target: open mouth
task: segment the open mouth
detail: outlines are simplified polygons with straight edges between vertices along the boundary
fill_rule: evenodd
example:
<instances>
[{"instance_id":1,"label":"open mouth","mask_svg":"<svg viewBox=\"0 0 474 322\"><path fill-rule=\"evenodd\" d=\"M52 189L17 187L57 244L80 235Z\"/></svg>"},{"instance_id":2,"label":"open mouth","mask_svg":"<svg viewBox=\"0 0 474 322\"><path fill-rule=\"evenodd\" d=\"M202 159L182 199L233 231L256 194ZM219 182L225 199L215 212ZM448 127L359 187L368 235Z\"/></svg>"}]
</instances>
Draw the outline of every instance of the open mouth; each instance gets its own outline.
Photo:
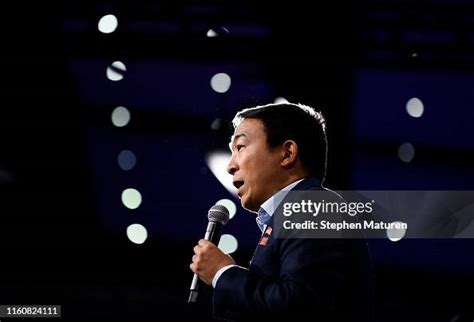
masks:
<instances>
[{"instance_id":1,"label":"open mouth","mask_svg":"<svg viewBox=\"0 0 474 322\"><path fill-rule=\"evenodd\" d=\"M244 184L244 181L240 180L235 180L237 181L233 181L233 184L239 191L240 189ZM238 194L239 196L239 193Z\"/></svg>"},{"instance_id":2,"label":"open mouth","mask_svg":"<svg viewBox=\"0 0 474 322\"><path fill-rule=\"evenodd\" d=\"M244 183L244 181L238 180L234 181L233 180L233 184L238 190Z\"/></svg>"}]
</instances>

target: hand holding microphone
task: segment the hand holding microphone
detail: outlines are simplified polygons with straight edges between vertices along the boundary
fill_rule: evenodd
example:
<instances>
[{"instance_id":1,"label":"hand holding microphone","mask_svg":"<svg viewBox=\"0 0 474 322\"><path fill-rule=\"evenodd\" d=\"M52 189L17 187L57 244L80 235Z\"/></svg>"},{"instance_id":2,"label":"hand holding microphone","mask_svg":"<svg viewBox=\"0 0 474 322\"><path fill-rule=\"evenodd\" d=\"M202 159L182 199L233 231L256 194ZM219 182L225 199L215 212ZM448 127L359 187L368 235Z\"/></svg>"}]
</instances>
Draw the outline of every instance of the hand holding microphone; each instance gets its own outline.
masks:
<instances>
[{"instance_id":1,"label":"hand holding microphone","mask_svg":"<svg viewBox=\"0 0 474 322\"><path fill-rule=\"evenodd\" d=\"M188 303L197 301L197 297L199 293L200 283L200 279L209 285L210 285L214 276L220 268L231 264L235 264L234 260L228 255L223 253L216 245L218 244L222 233L222 229L229 219L229 213L226 207L219 205L215 205L208 211L208 218L209 222L206 231L204 239L199 240L198 244L194 248L194 254L190 266L191 270L195 273L191 285Z\"/></svg>"}]
</instances>

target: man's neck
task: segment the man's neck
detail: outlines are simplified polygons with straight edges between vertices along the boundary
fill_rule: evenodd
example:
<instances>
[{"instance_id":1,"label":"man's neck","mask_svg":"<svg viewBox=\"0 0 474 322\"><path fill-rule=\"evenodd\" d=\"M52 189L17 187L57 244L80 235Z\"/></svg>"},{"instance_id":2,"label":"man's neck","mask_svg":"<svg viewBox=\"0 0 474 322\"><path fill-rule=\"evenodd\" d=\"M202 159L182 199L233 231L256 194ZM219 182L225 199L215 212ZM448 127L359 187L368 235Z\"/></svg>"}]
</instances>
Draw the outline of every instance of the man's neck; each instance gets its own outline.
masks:
<instances>
[{"instance_id":1,"label":"man's neck","mask_svg":"<svg viewBox=\"0 0 474 322\"><path fill-rule=\"evenodd\" d=\"M301 181L305 178L301 178L297 180L295 180L284 186L282 188L277 191L264 202L263 201L262 205L259 207L264 209L266 213L272 216L275 209L278 205L283 197L291 190ZM278 197L276 200L275 197L277 194L278 192Z\"/></svg>"},{"instance_id":2,"label":"man's neck","mask_svg":"<svg viewBox=\"0 0 474 322\"><path fill-rule=\"evenodd\" d=\"M279 191L286 187L292 183L302 179L306 177L305 175L301 174L294 174L296 175L292 175L286 178L286 180L282 181L282 183L278 185L280 187L274 191L272 195L273 195Z\"/></svg>"}]
</instances>

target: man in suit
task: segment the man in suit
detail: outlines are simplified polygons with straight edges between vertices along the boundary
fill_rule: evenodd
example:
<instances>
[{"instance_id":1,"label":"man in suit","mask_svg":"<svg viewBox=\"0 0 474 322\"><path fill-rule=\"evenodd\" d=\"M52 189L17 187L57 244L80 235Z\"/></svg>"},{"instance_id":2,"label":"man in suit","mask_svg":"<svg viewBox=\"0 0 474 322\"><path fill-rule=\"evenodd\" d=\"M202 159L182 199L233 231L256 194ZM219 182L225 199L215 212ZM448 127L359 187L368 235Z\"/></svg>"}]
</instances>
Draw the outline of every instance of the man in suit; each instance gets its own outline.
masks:
<instances>
[{"instance_id":1,"label":"man in suit","mask_svg":"<svg viewBox=\"0 0 474 322\"><path fill-rule=\"evenodd\" d=\"M227 171L231 174L243 207L257 215L256 221L263 233L249 268L238 266L230 256L222 252L211 242L201 239L194 248L194 254L190 268L207 284L214 288L214 315L219 318L234 320L260 320L264 318L279 320L286 317L294 321L308 320L321 321L370 321L372 290L372 275L367 246L363 239L332 239L276 238L272 232L274 224L273 215L278 207L276 193L286 193L291 190L321 190L326 170L327 143L324 117L307 105L286 103L253 107L238 112L233 122L235 131L230 144L232 155Z\"/></svg>"}]
</instances>

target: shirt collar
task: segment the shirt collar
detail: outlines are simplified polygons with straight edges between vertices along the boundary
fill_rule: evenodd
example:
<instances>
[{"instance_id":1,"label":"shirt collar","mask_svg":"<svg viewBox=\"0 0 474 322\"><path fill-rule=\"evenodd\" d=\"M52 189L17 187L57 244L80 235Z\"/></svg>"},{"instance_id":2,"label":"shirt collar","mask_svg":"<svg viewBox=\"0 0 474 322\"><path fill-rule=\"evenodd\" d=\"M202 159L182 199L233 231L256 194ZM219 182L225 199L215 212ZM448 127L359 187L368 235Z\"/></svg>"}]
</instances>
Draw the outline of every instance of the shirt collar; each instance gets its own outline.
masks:
<instances>
[{"instance_id":1,"label":"shirt collar","mask_svg":"<svg viewBox=\"0 0 474 322\"><path fill-rule=\"evenodd\" d=\"M266 223L270 219L274 212L276 208L289 191L294 188L297 184L301 182L305 178L302 178L288 185L273 195L262 204L260 208L263 208L264 212L264 218L262 217L262 213L263 212L259 211L257 217L257 223L261 229L261 223ZM278 196L278 198L275 197Z\"/></svg>"}]
</instances>

